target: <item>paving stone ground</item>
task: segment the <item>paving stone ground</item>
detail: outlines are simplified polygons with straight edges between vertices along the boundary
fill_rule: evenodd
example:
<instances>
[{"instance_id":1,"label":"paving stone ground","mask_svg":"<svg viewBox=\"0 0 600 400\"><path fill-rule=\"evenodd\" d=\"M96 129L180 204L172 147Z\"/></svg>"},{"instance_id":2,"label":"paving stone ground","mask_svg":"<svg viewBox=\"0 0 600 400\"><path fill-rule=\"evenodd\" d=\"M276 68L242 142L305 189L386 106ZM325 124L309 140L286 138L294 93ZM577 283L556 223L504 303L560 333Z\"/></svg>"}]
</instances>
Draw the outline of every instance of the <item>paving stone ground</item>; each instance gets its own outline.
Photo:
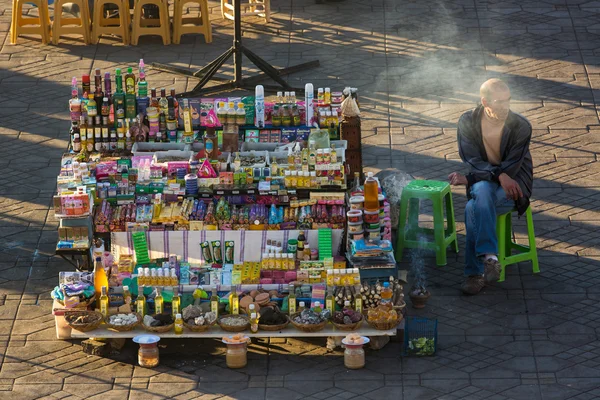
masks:
<instances>
[{"instance_id":1,"label":"paving stone ground","mask_svg":"<svg viewBox=\"0 0 600 400\"><path fill-rule=\"evenodd\" d=\"M296 85L312 82L318 87L358 86L363 114L364 160L368 169L398 168L424 179L443 179L454 170L466 171L458 158L455 135L458 116L476 104L478 87L487 78L500 77L509 83L513 96L512 108L529 118L534 128L531 146L535 165L533 207L541 274L533 277L529 263L509 268L506 282L488 287L476 298L459 295L464 252L451 256L447 267L437 268L431 258L426 260L432 298L424 311L412 314L438 317L440 338L438 355L428 358L401 358L399 344L393 343L380 352L369 352L367 368L358 372L345 370L340 353L326 354L323 340L254 343L248 368L231 371L224 366L223 347L212 341L165 341L160 368L151 371L136 366L134 346L128 345L121 355L109 359L82 355L78 342L56 341L49 292L56 283L57 273L69 267L53 255L58 225L49 209L61 153L68 144L66 104L71 77L94 70L133 66L138 58L188 67L199 67L226 49L231 43L231 24L221 19L217 2L210 2L215 41L206 45L202 37L186 36L180 45L163 47L156 38L142 38L138 47L125 47L109 37L94 46L83 46L78 39L64 39L59 46L43 46L37 38L20 38L18 46L9 45L10 1L0 1L0 327L0 398L29 399L151 399L156 398L197 399L576 399L600 399L600 212L599 118L600 84L600 2L585 0L430 0L349 0L318 5L311 0L273 0L273 22L266 26L258 17L245 20L243 28L247 46L276 66L283 67L318 58L322 66L288 77ZM148 79L153 87L175 87L178 92L195 84L177 76L150 70ZM464 247L464 190L454 191L461 251ZM517 221L516 238L524 240L523 221Z\"/></svg>"}]
</instances>

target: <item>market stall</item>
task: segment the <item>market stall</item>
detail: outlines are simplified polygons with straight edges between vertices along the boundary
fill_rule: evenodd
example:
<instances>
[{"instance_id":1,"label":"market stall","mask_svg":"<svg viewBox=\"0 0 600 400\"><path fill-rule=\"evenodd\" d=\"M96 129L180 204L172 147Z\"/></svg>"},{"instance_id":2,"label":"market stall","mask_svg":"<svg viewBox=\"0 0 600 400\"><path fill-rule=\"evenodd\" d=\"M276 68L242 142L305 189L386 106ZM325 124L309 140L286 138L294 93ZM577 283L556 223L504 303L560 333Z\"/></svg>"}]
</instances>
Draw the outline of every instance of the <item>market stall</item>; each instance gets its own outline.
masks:
<instances>
[{"instance_id":1,"label":"market stall","mask_svg":"<svg viewBox=\"0 0 600 400\"><path fill-rule=\"evenodd\" d=\"M299 100L293 92L278 93L276 97L265 99L262 87L257 86L255 96L184 99L148 88L142 61L138 74L115 72L114 93L111 73L95 72L95 91L91 92L90 77L84 74L81 87L73 77L71 106L71 150L63 156L54 204L55 215L61 220L57 252L81 251L93 260L93 271L63 272L53 293L58 338L130 338L149 331L161 337L222 337L229 332L247 332L249 337L345 336L352 332L364 336L393 335L403 318L404 303L401 282L397 281L391 242L390 206L376 179L369 175L363 183L357 171L350 178L346 149L357 141L358 100L355 88L333 93L329 88L318 88L316 98L311 84L307 84L305 97ZM352 118L352 128L345 135L343 119Z\"/></svg>"}]
</instances>

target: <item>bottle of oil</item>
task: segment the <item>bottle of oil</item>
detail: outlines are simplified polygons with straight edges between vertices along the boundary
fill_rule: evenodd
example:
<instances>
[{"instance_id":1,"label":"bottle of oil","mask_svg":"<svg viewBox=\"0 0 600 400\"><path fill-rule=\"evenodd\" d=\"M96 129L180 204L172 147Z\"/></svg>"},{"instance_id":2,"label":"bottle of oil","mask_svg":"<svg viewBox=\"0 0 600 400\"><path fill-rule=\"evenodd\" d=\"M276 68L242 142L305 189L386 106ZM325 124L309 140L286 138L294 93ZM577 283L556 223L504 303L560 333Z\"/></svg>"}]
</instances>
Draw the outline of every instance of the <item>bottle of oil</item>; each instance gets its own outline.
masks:
<instances>
[{"instance_id":1,"label":"bottle of oil","mask_svg":"<svg viewBox=\"0 0 600 400\"><path fill-rule=\"evenodd\" d=\"M125 76L125 80L126 92L128 94L134 94L135 96L136 91L135 86L136 82L136 78L134 73L133 72L132 67L129 67Z\"/></svg>"},{"instance_id":2,"label":"bottle of oil","mask_svg":"<svg viewBox=\"0 0 600 400\"><path fill-rule=\"evenodd\" d=\"M253 312L250 316L250 325L251 331L252 333L256 333L258 332L258 328L259 320L257 313Z\"/></svg>"},{"instance_id":3,"label":"bottle of oil","mask_svg":"<svg viewBox=\"0 0 600 400\"><path fill-rule=\"evenodd\" d=\"M366 180L364 186L364 210L372 212L379 211L378 188L378 184L374 177L372 172L368 172Z\"/></svg>"},{"instance_id":4,"label":"bottle of oil","mask_svg":"<svg viewBox=\"0 0 600 400\"><path fill-rule=\"evenodd\" d=\"M145 316L146 312L146 299L143 293L143 287L142 287L138 289L138 296L136 299L136 312L142 316L142 318Z\"/></svg>"},{"instance_id":5,"label":"bottle of oil","mask_svg":"<svg viewBox=\"0 0 600 400\"><path fill-rule=\"evenodd\" d=\"M219 314L219 298L217 292L217 288L214 284L211 291L210 303L211 305L211 311L216 314L217 318Z\"/></svg>"},{"instance_id":6,"label":"bottle of oil","mask_svg":"<svg viewBox=\"0 0 600 400\"><path fill-rule=\"evenodd\" d=\"M174 292L172 302L172 310L173 316L175 316L181 312L181 297L179 296L178 289L177 287L174 287Z\"/></svg>"},{"instance_id":7,"label":"bottle of oil","mask_svg":"<svg viewBox=\"0 0 600 400\"><path fill-rule=\"evenodd\" d=\"M175 319L174 326L174 330L175 334L179 335L183 334L183 322L182 315L179 313L178 313L174 315Z\"/></svg>"},{"instance_id":8,"label":"bottle of oil","mask_svg":"<svg viewBox=\"0 0 600 400\"><path fill-rule=\"evenodd\" d=\"M327 286L330 287L334 286L334 271L336 270L327 270L327 274L326 281Z\"/></svg>"},{"instance_id":9,"label":"bottle of oil","mask_svg":"<svg viewBox=\"0 0 600 400\"><path fill-rule=\"evenodd\" d=\"M329 289L328 287L327 297L326 295L325 301L326 309L330 310L333 313L335 310L335 299L333 293L333 289L331 286Z\"/></svg>"},{"instance_id":10,"label":"bottle of oil","mask_svg":"<svg viewBox=\"0 0 600 400\"><path fill-rule=\"evenodd\" d=\"M102 286L101 291L101 295L99 301L99 308L102 315L106 318L108 315L109 303L109 299L107 295L107 288L106 286Z\"/></svg>"},{"instance_id":11,"label":"bottle of oil","mask_svg":"<svg viewBox=\"0 0 600 400\"><path fill-rule=\"evenodd\" d=\"M158 314L162 314L164 310L164 301L163 297L161 293L161 289L160 287L156 287L157 294L155 298L155 313Z\"/></svg>"},{"instance_id":12,"label":"bottle of oil","mask_svg":"<svg viewBox=\"0 0 600 400\"><path fill-rule=\"evenodd\" d=\"M132 302L132 296L129 290L129 287L127 286L123 286L123 300L125 304L129 304L130 308L131 308Z\"/></svg>"},{"instance_id":13,"label":"bottle of oil","mask_svg":"<svg viewBox=\"0 0 600 400\"><path fill-rule=\"evenodd\" d=\"M293 284L289 285L288 306L289 314L291 315L297 312L295 288Z\"/></svg>"},{"instance_id":14,"label":"bottle of oil","mask_svg":"<svg viewBox=\"0 0 600 400\"><path fill-rule=\"evenodd\" d=\"M362 296L360 293L360 287L361 289L360 283L359 285L355 285L355 291L356 295L354 299L354 308L356 312L361 313L362 313L363 307L363 301Z\"/></svg>"},{"instance_id":15,"label":"bottle of oil","mask_svg":"<svg viewBox=\"0 0 600 400\"><path fill-rule=\"evenodd\" d=\"M227 116L226 120L228 124L235 124L237 119L237 116L234 102L228 102Z\"/></svg>"},{"instance_id":16,"label":"bottle of oil","mask_svg":"<svg viewBox=\"0 0 600 400\"><path fill-rule=\"evenodd\" d=\"M300 303L299 301L299 305L297 311L297 312L301 312L306 308L305 303L306 302L301 301Z\"/></svg>"},{"instance_id":17,"label":"bottle of oil","mask_svg":"<svg viewBox=\"0 0 600 400\"><path fill-rule=\"evenodd\" d=\"M234 288L231 293L229 299L230 314L235 315L239 314L239 297L237 293L237 290Z\"/></svg>"}]
</instances>

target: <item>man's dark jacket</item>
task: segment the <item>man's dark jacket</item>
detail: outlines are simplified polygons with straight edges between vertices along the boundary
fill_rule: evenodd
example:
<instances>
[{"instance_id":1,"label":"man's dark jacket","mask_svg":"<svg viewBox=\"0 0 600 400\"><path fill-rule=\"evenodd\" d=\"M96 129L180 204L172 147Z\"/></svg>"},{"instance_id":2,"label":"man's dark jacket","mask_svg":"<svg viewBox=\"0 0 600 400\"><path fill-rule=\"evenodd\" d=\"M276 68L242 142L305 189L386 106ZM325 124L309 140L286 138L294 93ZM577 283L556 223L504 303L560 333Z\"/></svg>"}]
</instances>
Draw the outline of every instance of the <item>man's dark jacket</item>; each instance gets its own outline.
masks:
<instances>
[{"instance_id":1,"label":"man's dark jacket","mask_svg":"<svg viewBox=\"0 0 600 400\"><path fill-rule=\"evenodd\" d=\"M482 137L481 121L484 109L481 104L477 108L462 115L458 123L458 141L459 153L462 160L470 166L470 172L466 176L468 182L467 193L470 198L470 187L478 181L490 181L499 183L498 177L504 172L519 184L524 196L515 202L516 209L521 216L529 205L529 199L532 193L533 179L533 163L529 148L532 132L532 126L525 117L510 111L504 126L501 141L501 164L497 166L489 164Z\"/></svg>"}]
</instances>

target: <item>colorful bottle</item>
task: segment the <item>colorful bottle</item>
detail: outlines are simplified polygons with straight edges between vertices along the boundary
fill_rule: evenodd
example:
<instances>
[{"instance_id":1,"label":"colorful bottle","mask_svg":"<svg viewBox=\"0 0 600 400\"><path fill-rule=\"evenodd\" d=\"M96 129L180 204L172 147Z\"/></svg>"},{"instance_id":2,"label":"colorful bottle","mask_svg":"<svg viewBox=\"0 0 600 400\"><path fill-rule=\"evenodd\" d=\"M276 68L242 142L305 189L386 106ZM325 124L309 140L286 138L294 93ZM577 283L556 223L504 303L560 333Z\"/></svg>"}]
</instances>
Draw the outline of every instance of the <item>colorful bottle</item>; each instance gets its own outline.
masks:
<instances>
[{"instance_id":1,"label":"colorful bottle","mask_svg":"<svg viewBox=\"0 0 600 400\"><path fill-rule=\"evenodd\" d=\"M94 288L97 300L99 299L102 293L102 287L108 287L108 278L100 257L97 257L94 267Z\"/></svg>"},{"instance_id":2,"label":"colorful bottle","mask_svg":"<svg viewBox=\"0 0 600 400\"><path fill-rule=\"evenodd\" d=\"M138 95L141 99L148 96L148 84L146 80L145 79L145 67L144 60L140 58L139 65L139 74L138 91Z\"/></svg>"},{"instance_id":3,"label":"colorful bottle","mask_svg":"<svg viewBox=\"0 0 600 400\"><path fill-rule=\"evenodd\" d=\"M136 78L134 73L132 67L128 67L127 72L125 76L125 80L126 94L133 94L135 98L136 89L135 91L136 82Z\"/></svg>"},{"instance_id":4,"label":"colorful bottle","mask_svg":"<svg viewBox=\"0 0 600 400\"><path fill-rule=\"evenodd\" d=\"M94 75L95 83L94 99L96 102L98 107L100 107L102 100L104 96L104 93L102 89L102 78L100 69L96 68L98 69L95 69L95 77Z\"/></svg>"},{"instance_id":5,"label":"colorful bottle","mask_svg":"<svg viewBox=\"0 0 600 400\"><path fill-rule=\"evenodd\" d=\"M305 86L305 99L306 115L306 119L305 124L309 126L310 126L312 125L313 113L314 89L313 84L309 83L308 82Z\"/></svg>"},{"instance_id":6,"label":"colorful bottle","mask_svg":"<svg viewBox=\"0 0 600 400\"><path fill-rule=\"evenodd\" d=\"M90 117L96 117L98 114L98 110L96 101L94 99L94 95L89 93L88 97L87 110L87 115Z\"/></svg>"},{"instance_id":7,"label":"colorful bottle","mask_svg":"<svg viewBox=\"0 0 600 400\"><path fill-rule=\"evenodd\" d=\"M108 315L109 303L109 299L107 295L107 286L102 286L101 291L101 295L99 299L99 308L102 315L106 318Z\"/></svg>"},{"instance_id":8,"label":"colorful bottle","mask_svg":"<svg viewBox=\"0 0 600 400\"><path fill-rule=\"evenodd\" d=\"M111 81L110 72L106 72L104 75L104 88L105 86L104 95L105 97L109 98L109 102L111 100L112 96L112 92Z\"/></svg>"},{"instance_id":9,"label":"colorful bottle","mask_svg":"<svg viewBox=\"0 0 600 400\"><path fill-rule=\"evenodd\" d=\"M86 74L82 75L82 97L86 100L91 92L90 78L89 74Z\"/></svg>"},{"instance_id":10,"label":"colorful bottle","mask_svg":"<svg viewBox=\"0 0 600 400\"><path fill-rule=\"evenodd\" d=\"M293 284L289 285L288 306L289 314L291 315L297 313L295 288Z\"/></svg>"},{"instance_id":11,"label":"colorful bottle","mask_svg":"<svg viewBox=\"0 0 600 400\"><path fill-rule=\"evenodd\" d=\"M228 124L235 124L237 120L237 115L236 110L234 104L234 102L229 102L228 104L227 115L227 119L226 119Z\"/></svg>"},{"instance_id":12,"label":"colorful bottle","mask_svg":"<svg viewBox=\"0 0 600 400\"><path fill-rule=\"evenodd\" d=\"M187 99L184 99L183 102L183 110L182 108L184 127L184 136L187 137L193 138L193 133L192 120L190 112L189 103Z\"/></svg>"},{"instance_id":13,"label":"colorful bottle","mask_svg":"<svg viewBox=\"0 0 600 400\"><path fill-rule=\"evenodd\" d=\"M302 301L300 302L299 303L297 312L301 312L306 308L305 304L306 303Z\"/></svg>"},{"instance_id":14,"label":"colorful bottle","mask_svg":"<svg viewBox=\"0 0 600 400\"><path fill-rule=\"evenodd\" d=\"M245 125L246 115L246 113L243 102L238 102L237 104L236 117L236 124L242 126L240 125Z\"/></svg>"},{"instance_id":15,"label":"colorful bottle","mask_svg":"<svg viewBox=\"0 0 600 400\"><path fill-rule=\"evenodd\" d=\"M210 302L211 306L211 310L218 318L219 314L219 298L217 292L217 287L213 285L211 292Z\"/></svg>"},{"instance_id":16,"label":"colorful bottle","mask_svg":"<svg viewBox=\"0 0 600 400\"><path fill-rule=\"evenodd\" d=\"M164 310L164 301L163 297L161 293L161 289L160 287L156 287L157 294L155 298L155 313L158 314L162 314Z\"/></svg>"},{"instance_id":17,"label":"colorful bottle","mask_svg":"<svg viewBox=\"0 0 600 400\"><path fill-rule=\"evenodd\" d=\"M113 103L116 120L125 118L125 95L123 92L123 88L121 71L118 67L115 72L115 93L113 96Z\"/></svg>"},{"instance_id":18,"label":"colorful bottle","mask_svg":"<svg viewBox=\"0 0 600 400\"><path fill-rule=\"evenodd\" d=\"M179 288L175 287L172 302L172 310L173 316L175 316L181 312L181 298L178 293L178 289Z\"/></svg>"},{"instance_id":19,"label":"colorful bottle","mask_svg":"<svg viewBox=\"0 0 600 400\"><path fill-rule=\"evenodd\" d=\"M183 334L183 326L184 328L182 316L180 313L175 314L174 330L175 334L179 335Z\"/></svg>"},{"instance_id":20,"label":"colorful bottle","mask_svg":"<svg viewBox=\"0 0 600 400\"><path fill-rule=\"evenodd\" d=\"M366 180L364 186L364 199L365 197L364 206L364 210L372 212L379 211L378 188L378 183L373 176L373 172L368 172Z\"/></svg>"},{"instance_id":21,"label":"colorful bottle","mask_svg":"<svg viewBox=\"0 0 600 400\"><path fill-rule=\"evenodd\" d=\"M158 99L159 111L162 114L166 116L168 113L168 101L166 95L166 89L162 88L160 92L160 98Z\"/></svg>"},{"instance_id":22,"label":"colorful bottle","mask_svg":"<svg viewBox=\"0 0 600 400\"><path fill-rule=\"evenodd\" d=\"M380 303L386 305L391 305L392 298L393 296L393 292L391 288L389 286L389 282L384 282L383 284L383 288L381 291L381 299Z\"/></svg>"}]
</instances>

